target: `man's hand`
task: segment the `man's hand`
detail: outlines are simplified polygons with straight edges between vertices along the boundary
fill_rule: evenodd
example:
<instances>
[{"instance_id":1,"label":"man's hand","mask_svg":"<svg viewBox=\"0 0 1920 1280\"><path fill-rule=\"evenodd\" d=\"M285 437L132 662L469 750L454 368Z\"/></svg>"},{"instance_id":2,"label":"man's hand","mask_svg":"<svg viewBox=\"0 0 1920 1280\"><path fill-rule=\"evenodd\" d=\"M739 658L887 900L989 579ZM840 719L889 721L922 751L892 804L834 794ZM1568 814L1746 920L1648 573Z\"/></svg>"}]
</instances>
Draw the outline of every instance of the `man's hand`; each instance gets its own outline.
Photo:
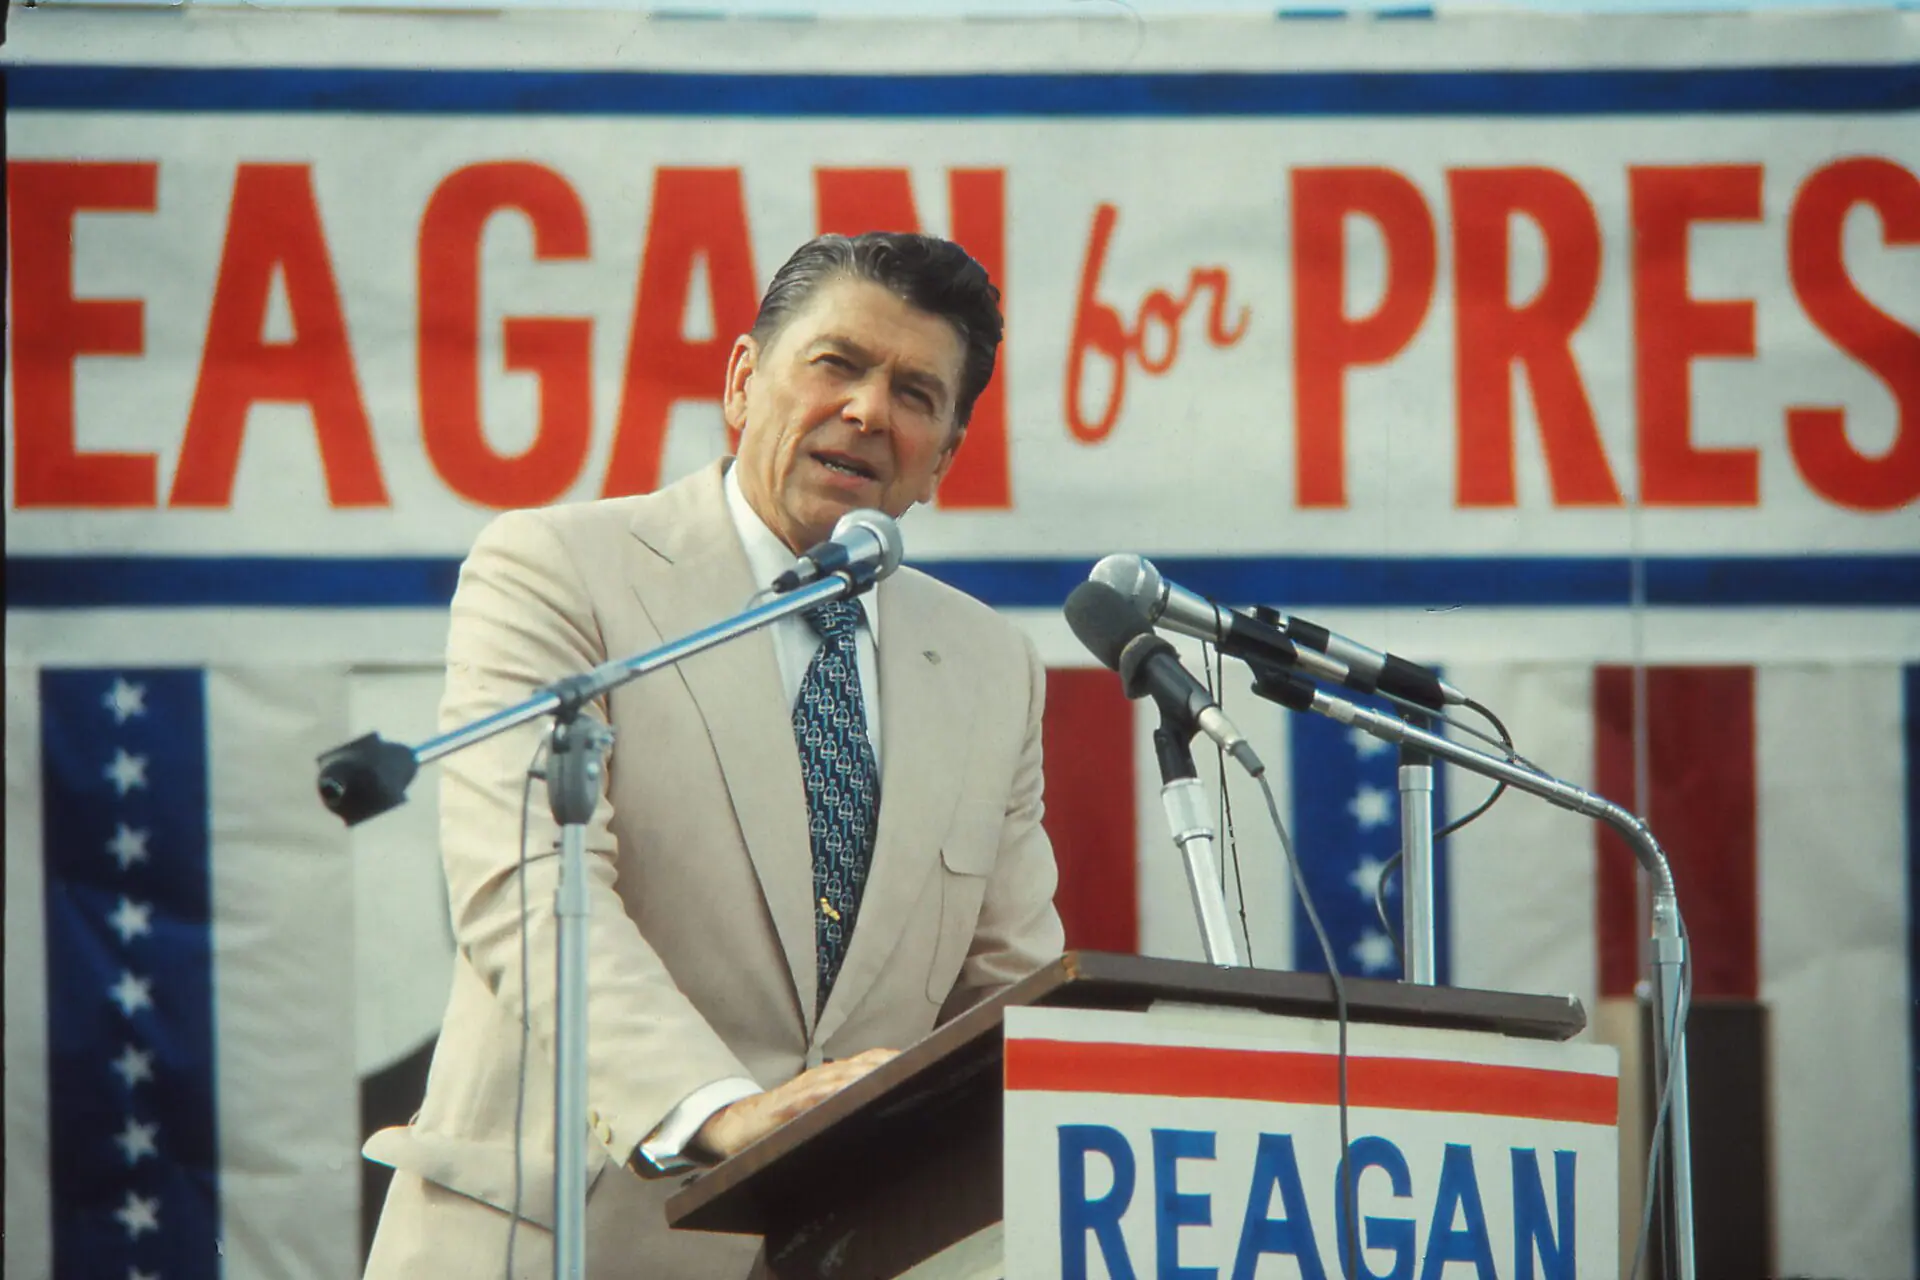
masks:
<instances>
[{"instance_id":1,"label":"man's hand","mask_svg":"<svg viewBox=\"0 0 1920 1280\"><path fill-rule=\"evenodd\" d=\"M728 1158L802 1113L809 1110L897 1055L898 1050L875 1048L846 1059L826 1063L806 1071L772 1090L737 1101L714 1113L695 1135L692 1145L696 1151L720 1159Z\"/></svg>"}]
</instances>

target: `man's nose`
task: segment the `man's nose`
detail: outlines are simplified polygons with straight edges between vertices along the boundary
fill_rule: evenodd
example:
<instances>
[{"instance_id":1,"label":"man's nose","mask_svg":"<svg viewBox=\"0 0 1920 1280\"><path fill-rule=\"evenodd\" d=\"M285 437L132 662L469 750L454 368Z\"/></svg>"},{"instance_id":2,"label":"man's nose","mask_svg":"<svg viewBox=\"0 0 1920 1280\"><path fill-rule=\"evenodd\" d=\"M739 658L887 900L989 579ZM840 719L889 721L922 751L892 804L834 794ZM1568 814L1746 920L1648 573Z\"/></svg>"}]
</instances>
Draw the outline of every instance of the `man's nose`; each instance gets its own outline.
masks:
<instances>
[{"instance_id":1,"label":"man's nose","mask_svg":"<svg viewBox=\"0 0 1920 1280\"><path fill-rule=\"evenodd\" d=\"M891 424L891 404L889 390L883 376L874 375L863 379L854 387L843 410L843 416L851 421L864 433L888 430Z\"/></svg>"}]
</instances>

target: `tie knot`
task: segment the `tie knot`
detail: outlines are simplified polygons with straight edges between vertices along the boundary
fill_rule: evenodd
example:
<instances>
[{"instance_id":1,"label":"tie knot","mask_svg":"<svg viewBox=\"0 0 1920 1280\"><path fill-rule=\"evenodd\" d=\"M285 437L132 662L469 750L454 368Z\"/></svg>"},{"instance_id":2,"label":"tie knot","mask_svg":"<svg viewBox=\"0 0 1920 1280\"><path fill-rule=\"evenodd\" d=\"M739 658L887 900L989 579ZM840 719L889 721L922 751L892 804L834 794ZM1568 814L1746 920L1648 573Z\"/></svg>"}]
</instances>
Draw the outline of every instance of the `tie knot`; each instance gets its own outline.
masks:
<instances>
[{"instance_id":1,"label":"tie knot","mask_svg":"<svg viewBox=\"0 0 1920 1280\"><path fill-rule=\"evenodd\" d=\"M804 615L822 638L830 644L843 640L851 641L863 614L862 604L856 600L839 600L820 605L806 611Z\"/></svg>"}]
</instances>

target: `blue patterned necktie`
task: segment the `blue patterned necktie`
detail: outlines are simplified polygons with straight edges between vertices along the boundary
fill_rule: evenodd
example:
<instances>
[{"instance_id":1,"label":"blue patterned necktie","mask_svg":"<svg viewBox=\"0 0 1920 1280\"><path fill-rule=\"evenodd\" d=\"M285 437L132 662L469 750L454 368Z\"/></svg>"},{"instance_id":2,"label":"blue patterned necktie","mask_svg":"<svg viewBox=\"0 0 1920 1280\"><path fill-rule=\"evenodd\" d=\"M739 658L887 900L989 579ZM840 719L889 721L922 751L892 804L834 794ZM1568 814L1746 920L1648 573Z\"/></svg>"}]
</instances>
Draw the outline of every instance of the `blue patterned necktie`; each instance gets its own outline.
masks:
<instances>
[{"instance_id":1,"label":"blue patterned necktie","mask_svg":"<svg viewBox=\"0 0 1920 1280\"><path fill-rule=\"evenodd\" d=\"M856 630L862 614L859 602L843 600L820 605L803 614L824 640L803 677L792 715L808 810L816 913L817 987L816 1013L823 1008L845 956L872 857L879 802L879 779L867 727L857 661Z\"/></svg>"}]
</instances>

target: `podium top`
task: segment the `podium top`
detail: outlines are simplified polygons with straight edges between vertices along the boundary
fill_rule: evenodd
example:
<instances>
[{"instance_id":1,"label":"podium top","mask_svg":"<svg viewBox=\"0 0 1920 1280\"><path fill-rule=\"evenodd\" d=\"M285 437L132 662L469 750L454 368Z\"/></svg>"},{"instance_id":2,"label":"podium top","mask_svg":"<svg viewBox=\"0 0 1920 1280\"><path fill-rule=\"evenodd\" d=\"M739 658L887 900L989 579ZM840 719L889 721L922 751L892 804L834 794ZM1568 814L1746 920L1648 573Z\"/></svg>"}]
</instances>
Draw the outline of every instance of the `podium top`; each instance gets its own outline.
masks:
<instances>
[{"instance_id":1,"label":"podium top","mask_svg":"<svg viewBox=\"0 0 1920 1280\"><path fill-rule=\"evenodd\" d=\"M720 1165L699 1174L671 1197L665 1209L674 1227L725 1232L763 1232L769 1209L805 1186L813 1171L848 1160L950 1108L959 1095L996 1085L1003 1044L997 1033L1006 1007L1030 1005L1137 1011L1163 1000L1329 1020L1336 1016L1331 981L1325 974L1218 967L1204 963L1097 952L1069 952L1010 988L961 1014L862 1079ZM1345 978L1349 1021L1489 1032L1540 1040L1567 1040L1585 1027L1585 1012L1577 999Z\"/></svg>"},{"instance_id":2,"label":"podium top","mask_svg":"<svg viewBox=\"0 0 1920 1280\"><path fill-rule=\"evenodd\" d=\"M1331 979L1321 973L1231 967L1126 954L1070 951L994 998L970 1009L948 1027L1008 1005L1046 1005L1140 1011L1157 1001L1177 1001L1303 1017L1333 1018L1336 1014ZM1493 1032L1531 1039L1566 1040L1586 1026L1584 1009L1575 997L1507 993L1350 977L1344 979L1350 1021ZM989 1019L997 1026L997 1011Z\"/></svg>"}]
</instances>

